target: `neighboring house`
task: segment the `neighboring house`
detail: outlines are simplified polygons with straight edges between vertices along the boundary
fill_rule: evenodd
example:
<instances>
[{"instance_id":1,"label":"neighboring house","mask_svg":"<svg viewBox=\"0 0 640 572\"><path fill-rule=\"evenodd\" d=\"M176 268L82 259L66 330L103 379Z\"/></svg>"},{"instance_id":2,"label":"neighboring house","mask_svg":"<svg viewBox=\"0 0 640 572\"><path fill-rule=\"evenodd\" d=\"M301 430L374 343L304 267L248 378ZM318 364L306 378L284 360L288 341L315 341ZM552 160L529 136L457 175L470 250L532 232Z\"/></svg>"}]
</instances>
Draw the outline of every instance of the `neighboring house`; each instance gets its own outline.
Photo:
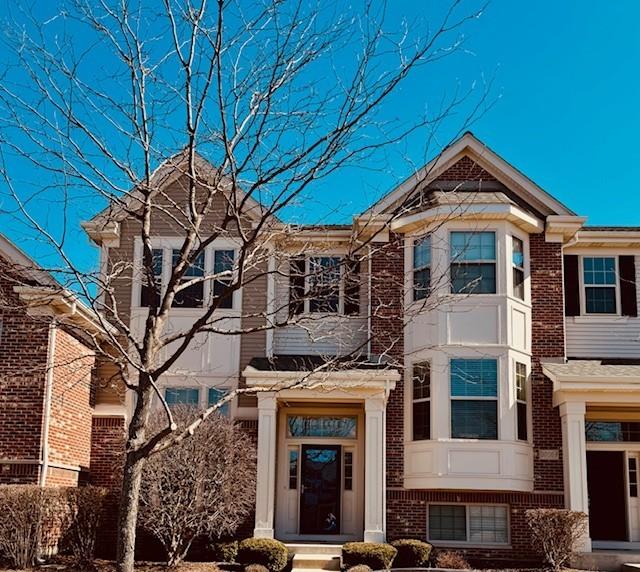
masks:
<instances>
[{"instance_id":1,"label":"neighboring house","mask_svg":"<svg viewBox=\"0 0 640 572\"><path fill-rule=\"evenodd\" d=\"M122 445L124 409L109 412L105 417L96 402L97 389L93 379L95 356L84 334L100 336L103 331L94 313L71 294L6 238L0 234L0 483L26 483L47 486L71 486L91 482L107 486L113 479L113 460L92 454L100 442L109 438Z\"/></svg>"},{"instance_id":2,"label":"neighboring house","mask_svg":"<svg viewBox=\"0 0 640 572\"><path fill-rule=\"evenodd\" d=\"M257 433L258 477L254 535L294 542L381 540L408 537L424 538L439 547L463 548L476 557L516 559L532 555L524 510L537 507L564 507L590 513L590 534L581 547L640 547L639 457L640 451L640 319L637 314L640 228L592 227L467 132L424 169L400 185L348 225L302 227L296 236L276 245L266 266L272 270L236 293L217 314L228 326L254 327L282 315L296 315L298 324L236 336L203 333L161 381L168 402L205 406L238 385L273 389L237 398L226 413ZM140 331L148 308L139 273L141 246L135 222L122 210L108 210L82 226L101 249L102 269L128 268L113 292L133 331ZM314 266L330 267L353 248L353 236L370 238L363 261L335 278L338 292L322 300L300 299ZM160 215L155 215L153 237L159 284L166 280L181 232ZM197 318L210 294L206 285L201 292L190 292L171 313L177 328ZM287 383L332 356L359 355L347 368L312 374L310 387L286 390ZM155 181L170 204L184 204L182 177L163 168ZM237 247L232 236L209 246L201 263L208 269L234 258ZM123 423L117 393L101 392L90 417L101 410ZM110 459L118 452L119 440L94 437L93 459ZM45 388L46 330L44 326L38 382ZM34 462L41 463L41 441L30 434ZM69 464L87 465L86 446L82 458ZM0 351L9 335L4 327Z\"/></svg>"}]
</instances>

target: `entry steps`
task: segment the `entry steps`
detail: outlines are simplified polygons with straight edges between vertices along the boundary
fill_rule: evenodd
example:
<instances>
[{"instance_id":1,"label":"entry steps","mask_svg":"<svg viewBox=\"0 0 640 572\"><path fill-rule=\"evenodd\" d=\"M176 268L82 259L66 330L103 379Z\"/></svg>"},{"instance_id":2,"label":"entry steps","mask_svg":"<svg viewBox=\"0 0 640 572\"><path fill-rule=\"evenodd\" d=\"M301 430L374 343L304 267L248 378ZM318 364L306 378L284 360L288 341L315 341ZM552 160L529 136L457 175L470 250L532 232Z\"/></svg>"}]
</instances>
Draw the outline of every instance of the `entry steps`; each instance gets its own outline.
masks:
<instances>
[{"instance_id":1,"label":"entry steps","mask_svg":"<svg viewBox=\"0 0 640 572\"><path fill-rule=\"evenodd\" d=\"M342 545L322 544L287 544L286 546L293 555L292 568L292 572L307 572L319 570L322 571L339 571Z\"/></svg>"}]
</instances>

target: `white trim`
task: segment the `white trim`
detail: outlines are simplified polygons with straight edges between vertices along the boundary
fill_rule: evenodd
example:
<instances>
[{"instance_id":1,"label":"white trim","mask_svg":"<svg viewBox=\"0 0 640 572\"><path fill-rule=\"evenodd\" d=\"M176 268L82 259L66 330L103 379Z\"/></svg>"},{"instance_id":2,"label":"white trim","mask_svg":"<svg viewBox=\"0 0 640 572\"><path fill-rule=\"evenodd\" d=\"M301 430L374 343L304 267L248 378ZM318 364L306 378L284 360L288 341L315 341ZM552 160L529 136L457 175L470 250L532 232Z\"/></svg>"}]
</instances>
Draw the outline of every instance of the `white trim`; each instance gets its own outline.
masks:
<instances>
[{"instance_id":1,"label":"white trim","mask_svg":"<svg viewBox=\"0 0 640 572\"><path fill-rule=\"evenodd\" d=\"M44 406L41 442L41 469L39 483L41 487L45 487L49 466L49 435L54 377L56 342L56 337L57 329L55 320L52 320L49 325L48 334L48 341Z\"/></svg>"}]
</instances>

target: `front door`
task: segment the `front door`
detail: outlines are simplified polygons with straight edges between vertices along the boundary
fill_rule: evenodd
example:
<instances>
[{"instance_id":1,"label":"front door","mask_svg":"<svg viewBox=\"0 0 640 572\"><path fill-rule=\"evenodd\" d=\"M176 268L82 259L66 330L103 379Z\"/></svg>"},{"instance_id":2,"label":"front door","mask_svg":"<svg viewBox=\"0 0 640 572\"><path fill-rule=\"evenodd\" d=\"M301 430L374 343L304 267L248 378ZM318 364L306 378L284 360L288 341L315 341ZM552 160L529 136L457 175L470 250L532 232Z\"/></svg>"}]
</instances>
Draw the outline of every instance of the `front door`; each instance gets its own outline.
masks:
<instances>
[{"instance_id":1,"label":"front door","mask_svg":"<svg viewBox=\"0 0 640 572\"><path fill-rule=\"evenodd\" d=\"M301 472L300 509L300 534L340 534L341 460L341 445L302 445Z\"/></svg>"},{"instance_id":2,"label":"front door","mask_svg":"<svg viewBox=\"0 0 640 572\"><path fill-rule=\"evenodd\" d=\"M587 451L587 479L589 502L589 527L591 539L598 541L627 541L626 496L624 470L625 472L624 453L615 451Z\"/></svg>"}]
</instances>

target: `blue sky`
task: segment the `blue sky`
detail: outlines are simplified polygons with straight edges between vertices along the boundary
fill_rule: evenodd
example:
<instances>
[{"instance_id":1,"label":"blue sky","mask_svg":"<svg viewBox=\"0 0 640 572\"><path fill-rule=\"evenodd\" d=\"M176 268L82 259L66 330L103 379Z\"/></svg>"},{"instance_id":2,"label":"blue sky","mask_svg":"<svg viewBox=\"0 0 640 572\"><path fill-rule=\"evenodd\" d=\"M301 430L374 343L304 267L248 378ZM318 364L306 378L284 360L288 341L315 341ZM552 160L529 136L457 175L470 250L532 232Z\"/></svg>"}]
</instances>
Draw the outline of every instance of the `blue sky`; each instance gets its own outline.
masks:
<instances>
[{"instance_id":1,"label":"blue sky","mask_svg":"<svg viewBox=\"0 0 640 572\"><path fill-rule=\"evenodd\" d=\"M385 110L385 119L402 122L424 109L425 101L436 101L457 88L466 89L475 83L478 94L487 78L492 78L490 97L496 103L470 129L503 157L576 212L589 217L589 224L640 225L640 156L634 140L640 128L640 3L635 0L598 1L582 0L522 2L507 0L493 0L481 18L465 28L465 50L445 60L427 75L419 71L406 81ZM381 164L363 164L320 182L315 198L289 214L303 222L346 222L410 173L412 164L417 165L425 162L423 135L417 134L389 152ZM445 4L442 0L393 0L389 2L391 24L404 16L411 22L422 22ZM97 254L77 225L90 211L73 211L73 240L70 244L69 254L85 268L95 265ZM26 240L20 226L1 210L5 205L0 204L0 228L37 259L43 254L37 242ZM445 145L457 130L462 116L452 117L438 135L438 142ZM51 205L35 205L36 214L45 215ZM37 173L23 172L23 179L35 179ZM55 213L49 213L48 223L55 226ZM0 6L10 4L13 0L0 0Z\"/></svg>"}]
</instances>

